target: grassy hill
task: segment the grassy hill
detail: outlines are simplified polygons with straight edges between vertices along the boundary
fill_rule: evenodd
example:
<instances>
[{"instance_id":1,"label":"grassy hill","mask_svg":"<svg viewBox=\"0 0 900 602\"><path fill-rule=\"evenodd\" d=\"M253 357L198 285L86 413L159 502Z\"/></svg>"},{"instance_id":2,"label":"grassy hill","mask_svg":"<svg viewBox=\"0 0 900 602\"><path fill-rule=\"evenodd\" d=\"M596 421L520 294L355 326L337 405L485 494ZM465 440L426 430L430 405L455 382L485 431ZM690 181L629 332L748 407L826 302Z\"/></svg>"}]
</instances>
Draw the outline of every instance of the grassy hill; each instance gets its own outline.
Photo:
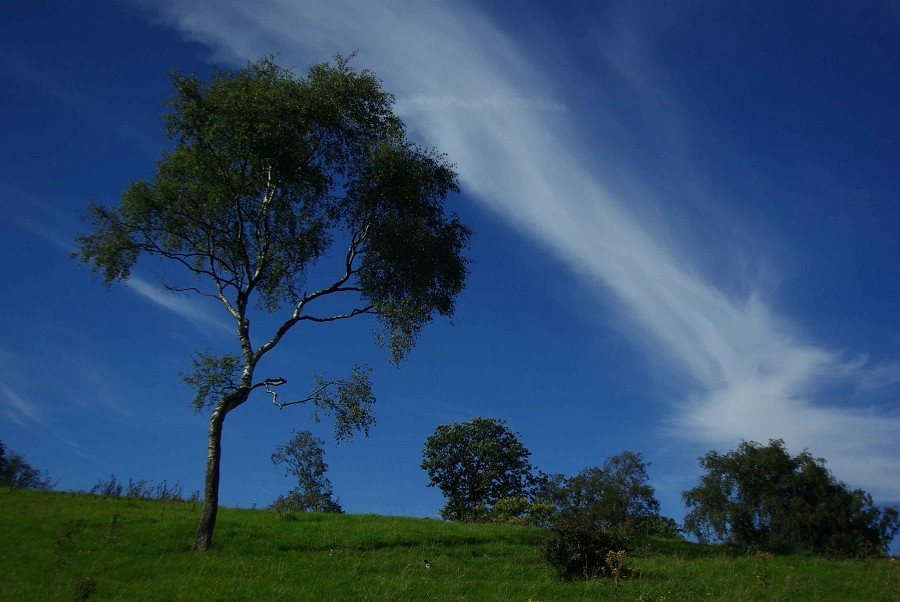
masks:
<instances>
[{"instance_id":1,"label":"grassy hill","mask_svg":"<svg viewBox=\"0 0 900 602\"><path fill-rule=\"evenodd\" d=\"M58 492L0 491L0 600L186 600L190 601L287 600L329 601L376 600L506 601L605 600L669 602L707 600L750 601L775 600L900 601L900 566L893 560L840 561L794 556L733 555L722 548L662 540L650 541L629 552L628 565L640 573L616 586L610 578L585 582L561 582L541 560L537 547L544 533L538 528L443 523L435 520L362 515L301 514L288 521L267 510L221 509L213 552L201 554L189 552L200 506L189 502L133 500Z\"/></svg>"}]
</instances>

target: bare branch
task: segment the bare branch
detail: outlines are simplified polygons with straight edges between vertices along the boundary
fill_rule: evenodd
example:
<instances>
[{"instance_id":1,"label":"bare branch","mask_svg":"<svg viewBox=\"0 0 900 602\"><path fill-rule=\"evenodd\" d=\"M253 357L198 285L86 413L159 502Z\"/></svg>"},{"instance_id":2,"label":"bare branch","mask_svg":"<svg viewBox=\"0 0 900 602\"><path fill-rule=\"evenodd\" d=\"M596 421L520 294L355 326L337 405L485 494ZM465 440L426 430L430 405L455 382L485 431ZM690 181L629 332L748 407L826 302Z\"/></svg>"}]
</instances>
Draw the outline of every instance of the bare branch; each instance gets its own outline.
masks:
<instances>
[{"instance_id":1,"label":"bare branch","mask_svg":"<svg viewBox=\"0 0 900 602\"><path fill-rule=\"evenodd\" d=\"M340 383L342 381L330 381L321 385L313 391L310 395L305 398L288 402L277 402L277 392L270 389L268 385L278 386L287 382L283 379L277 379L281 382L271 382L267 379L264 383L267 392L273 396L272 403L280 409L289 406L303 404L314 400L320 397L329 387Z\"/></svg>"},{"instance_id":2,"label":"bare branch","mask_svg":"<svg viewBox=\"0 0 900 602\"><path fill-rule=\"evenodd\" d=\"M165 290L173 292L193 292L202 296L218 299L218 295L205 292L195 287L176 287L163 282L162 284Z\"/></svg>"},{"instance_id":3,"label":"bare branch","mask_svg":"<svg viewBox=\"0 0 900 602\"><path fill-rule=\"evenodd\" d=\"M297 321L304 320L321 323L324 322L330 322L354 317L363 314L369 314L373 313L373 306L371 305L361 309L357 308L345 314L326 317L319 317L308 315L300 316Z\"/></svg>"},{"instance_id":4,"label":"bare branch","mask_svg":"<svg viewBox=\"0 0 900 602\"><path fill-rule=\"evenodd\" d=\"M317 322L328 322L355 317L362 314L371 313L373 306L358 308L344 314L323 318L302 315L302 311L308 303L316 299L330 294L342 292L361 292L360 287L350 286L344 286L356 272L353 267L353 263L358 255L358 247L367 235L368 225L360 231L354 233L349 244L345 261L345 272L339 279L327 287L306 295L299 301L291 317L284 322L269 341L261 346L256 353L257 360L277 345L286 333L298 322L302 320Z\"/></svg>"}]
</instances>

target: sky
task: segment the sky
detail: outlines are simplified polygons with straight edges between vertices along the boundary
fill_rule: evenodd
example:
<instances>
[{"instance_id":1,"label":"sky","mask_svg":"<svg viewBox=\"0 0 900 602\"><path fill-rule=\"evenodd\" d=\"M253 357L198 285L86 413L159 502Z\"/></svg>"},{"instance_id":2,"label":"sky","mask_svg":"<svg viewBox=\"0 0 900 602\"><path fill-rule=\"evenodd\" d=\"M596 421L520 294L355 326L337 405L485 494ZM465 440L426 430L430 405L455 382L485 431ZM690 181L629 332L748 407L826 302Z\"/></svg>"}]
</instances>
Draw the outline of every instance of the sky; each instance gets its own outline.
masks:
<instances>
[{"instance_id":1,"label":"sky","mask_svg":"<svg viewBox=\"0 0 900 602\"><path fill-rule=\"evenodd\" d=\"M298 428L325 438L329 480L347 512L436 517L444 500L419 467L423 443L438 425L483 416L506 420L543 472L572 474L625 450L643 453L664 514L682 519L681 492L697 483L699 455L780 437L794 454L807 449L850 486L864 488L881 504L900 504L900 4L896 2L484 2L151 0L63 3L37 0L0 6L0 200L0 263L0 440L56 479L61 490L85 490L109 476L180 483L186 493L202 489L208 416L191 413L192 392L179 379L196 351L233 352L236 336L221 305L160 289L160 264L141 262L130 281L107 289L71 256L88 200L114 205L129 182L152 176L156 159L168 148L161 120L173 70L207 76L215 65L232 69L269 54L301 76L310 65L355 52L352 66L376 72L417 144L443 152L457 166L462 192L446 201L473 230L471 275L452 318L429 325L399 370L372 340L369 318L297 327L268 359L262 375L289 379L279 395L306 396L316 374L339 377L358 364L371 365L377 423L369 437L336 446L328 423L314 424L302 407L276 409L261 391L226 418L220 502L234 506L265 506L293 486L269 457Z\"/></svg>"}]
</instances>

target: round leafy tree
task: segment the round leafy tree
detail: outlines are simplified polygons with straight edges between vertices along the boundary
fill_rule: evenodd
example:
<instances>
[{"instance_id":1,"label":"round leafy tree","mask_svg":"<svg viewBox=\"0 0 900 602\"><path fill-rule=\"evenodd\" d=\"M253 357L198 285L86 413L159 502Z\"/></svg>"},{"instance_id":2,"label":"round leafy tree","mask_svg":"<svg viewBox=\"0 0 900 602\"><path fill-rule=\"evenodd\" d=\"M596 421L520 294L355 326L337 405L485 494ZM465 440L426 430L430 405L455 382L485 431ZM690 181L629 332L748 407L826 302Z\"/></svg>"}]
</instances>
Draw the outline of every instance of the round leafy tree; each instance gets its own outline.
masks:
<instances>
[{"instance_id":1,"label":"round leafy tree","mask_svg":"<svg viewBox=\"0 0 900 602\"><path fill-rule=\"evenodd\" d=\"M467 521L478 520L501 499L527 497L538 481L528 460L531 454L502 420L478 417L468 422L440 425L425 443L421 467L427 471L430 481L428 487L437 486L448 500L440 515L446 520Z\"/></svg>"}]
</instances>

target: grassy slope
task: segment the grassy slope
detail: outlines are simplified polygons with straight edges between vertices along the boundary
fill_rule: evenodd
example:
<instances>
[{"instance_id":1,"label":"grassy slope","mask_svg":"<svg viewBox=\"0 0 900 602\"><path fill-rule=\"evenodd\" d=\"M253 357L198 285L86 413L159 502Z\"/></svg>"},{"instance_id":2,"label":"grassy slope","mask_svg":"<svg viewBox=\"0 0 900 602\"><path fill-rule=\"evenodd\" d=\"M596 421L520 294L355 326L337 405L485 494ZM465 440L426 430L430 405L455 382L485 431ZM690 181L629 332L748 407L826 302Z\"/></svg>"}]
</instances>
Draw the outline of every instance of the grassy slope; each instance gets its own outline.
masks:
<instances>
[{"instance_id":1,"label":"grassy slope","mask_svg":"<svg viewBox=\"0 0 900 602\"><path fill-rule=\"evenodd\" d=\"M536 546L544 535L540 529L486 525L449 524L433 520L357 515L298 515L296 520L278 520L271 511L221 509L216 532L216 550L200 555L189 551L200 507L191 503L108 499L69 493L1 490L0 495L0 600L74 600L93 580L97 587L90 600L489 600L494 601L615 600L614 584L608 578L586 583L561 583L541 561ZM794 556L776 557L767 563L750 556L728 557L716 548L662 540L632 551L628 565L640 569L639 577L622 582L618 600L686 601L705 600L773 600L900 601L900 566L886 559L842 562ZM423 559L431 560L431 569L424 567Z\"/></svg>"}]
</instances>

